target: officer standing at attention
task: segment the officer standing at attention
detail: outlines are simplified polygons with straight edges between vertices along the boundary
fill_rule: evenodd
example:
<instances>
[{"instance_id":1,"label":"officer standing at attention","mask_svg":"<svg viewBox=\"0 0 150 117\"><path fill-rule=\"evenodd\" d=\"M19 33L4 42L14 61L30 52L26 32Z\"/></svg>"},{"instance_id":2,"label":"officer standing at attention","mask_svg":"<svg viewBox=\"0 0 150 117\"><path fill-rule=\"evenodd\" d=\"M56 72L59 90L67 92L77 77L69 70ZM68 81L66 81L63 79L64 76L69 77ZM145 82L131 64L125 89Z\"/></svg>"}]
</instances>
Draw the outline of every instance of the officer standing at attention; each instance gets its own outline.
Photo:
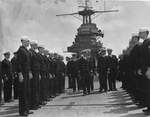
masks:
<instances>
[{"instance_id":1,"label":"officer standing at attention","mask_svg":"<svg viewBox=\"0 0 150 117\"><path fill-rule=\"evenodd\" d=\"M17 52L17 56L19 75L19 114L22 116L28 116L28 114L31 114L34 113L29 111L30 101L30 79L32 78L32 74L30 70L30 54L27 48L29 46L30 38L26 36L22 36L21 38L21 42L22 44L19 48Z\"/></svg>"},{"instance_id":2,"label":"officer standing at attention","mask_svg":"<svg viewBox=\"0 0 150 117\"><path fill-rule=\"evenodd\" d=\"M108 60L106 56L106 49L104 48L102 48L101 53L100 51L101 56L99 56L98 61L97 68L99 75L100 88L99 92L101 93L104 88L104 92L107 92L107 76L108 64Z\"/></svg>"},{"instance_id":3,"label":"officer standing at attention","mask_svg":"<svg viewBox=\"0 0 150 117\"><path fill-rule=\"evenodd\" d=\"M19 93L19 78L18 69L17 56L17 52L12 53L14 54L14 57L11 59L13 70L14 82L13 80L14 90L14 99L18 99Z\"/></svg>"},{"instance_id":4,"label":"officer standing at attention","mask_svg":"<svg viewBox=\"0 0 150 117\"><path fill-rule=\"evenodd\" d=\"M11 102L12 96L12 86L13 74L13 70L11 61L9 60L10 58L10 52L6 52L5 54L4 52L4 57L5 57L3 61L2 62L2 71L4 83L4 101L7 102Z\"/></svg>"},{"instance_id":5,"label":"officer standing at attention","mask_svg":"<svg viewBox=\"0 0 150 117\"><path fill-rule=\"evenodd\" d=\"M143 38L143 43L141 44L139 50L140 48L140 59L141 71L139 68L138 73L139 74L141 74L142 72L143 78L143 79L145 95L144 97L145 97L147 109L142 111L145 112L146 115L150 115L150 38L148 38L149 32L150 31L146 28L142 28L140 29L139 30L139 36L142 40Z\"/></svg>"},{"instance_id":6,"label":"officer standing at attention","mask_svg":"<svg viewBox=\"0 0 150 117\"><path fill-rule=\"evenodd\" d=\"M89 61L87 60L88 56L88 55L91 50L87 49L85 51L84 49L81 53L81 57L78 62L78 67L79 73L81 77L81 84L83 91L83 96L87 95L85 94L90 94L90 70Z\"/></svg>"},{"instance_id":7,"label":"officer standing at attention","mask_svg":"<svg viewBox=\"0 0 150 117\"><path fill-rule=\"evenodd\" d=\"M112 51L114 50L110 49L107 49L108 57L107 55L108 61L108 79L109 87L109 91L116 90L117 90L116 87L116 80L117 70L118 64L118 60L116 56L117 55L112 55Z\"/></svg>"}]
</instances>

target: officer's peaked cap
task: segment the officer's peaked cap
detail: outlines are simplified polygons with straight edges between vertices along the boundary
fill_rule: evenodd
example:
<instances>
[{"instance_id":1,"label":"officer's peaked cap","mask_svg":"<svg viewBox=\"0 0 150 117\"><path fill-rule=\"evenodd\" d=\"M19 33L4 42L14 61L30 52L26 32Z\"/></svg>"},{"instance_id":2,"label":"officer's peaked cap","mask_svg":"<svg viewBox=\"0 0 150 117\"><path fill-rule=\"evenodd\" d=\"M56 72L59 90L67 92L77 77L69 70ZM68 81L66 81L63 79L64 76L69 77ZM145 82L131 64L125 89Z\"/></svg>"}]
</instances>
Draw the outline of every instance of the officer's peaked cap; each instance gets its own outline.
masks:
<instances>
[{"instance_id":1,"label":"officer's peaked cap","mask_svg":"<svg viewBox=\"0 0 150 117\"><path fill-rule=\"evenodd\" d=\"M92 51L89 49L84 49L86 50L82 50L81 53L88 53Z\"/></svg>"}]
</instances>

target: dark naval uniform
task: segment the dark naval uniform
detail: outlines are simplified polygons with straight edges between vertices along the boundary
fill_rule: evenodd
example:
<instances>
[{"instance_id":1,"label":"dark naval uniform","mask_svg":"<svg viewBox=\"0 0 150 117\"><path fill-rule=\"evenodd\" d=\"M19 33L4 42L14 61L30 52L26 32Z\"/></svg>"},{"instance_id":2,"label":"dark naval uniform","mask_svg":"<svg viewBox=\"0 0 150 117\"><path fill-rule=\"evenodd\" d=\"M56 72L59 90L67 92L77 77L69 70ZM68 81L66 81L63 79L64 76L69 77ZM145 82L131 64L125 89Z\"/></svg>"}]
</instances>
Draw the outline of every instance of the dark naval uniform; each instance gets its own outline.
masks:
<instances>
[{"instance_id":1,"label":"dark naval uniform","mask_svg":"<svg viewBox=\"0 0 150 117\"><path fill-rule=\"evenodd\" d=\"M130 66L131 72L130 83L129 81L130 85L130 91L131 93L134 97L136 101L141 101L141 90L140 85L142 84L140 84L143 78L142 79L141 75L138 75L138 69L141 69L139 65L139 50L140 44L136 44L133 48L130 53Z\"/></svg>"},{"instance_id":2,"label":"dark naval uniform","mask_svg":"<svg viewBox=\"0 0 150 117\"><path fill-rule=\"evenodd\" d=\"M44 58L42 54L38 53L39 58L40 62L40 74L41 78L40 83L40 104L44 104L45 96L46 92L45 91L45 86L46 72L46 65L44 61Z\"/></svg>"},{"instance_id":3,"label":"dark naval uniform","mask_svg":"<svg viewBox=\"0 0 150 117\"><path fill-rule=\"evenodd\" d=\"M65 79L66 69L65 62L64 64L63 60L61 60L61 80L62 78L61 83L61 92L63 93L65 90Z\"/></svg>"},{"instance_id":4,"label":"dark naval uniform","mask_svg":"<svg viewBox=\"0 0 150 117\"><path fill-rule=\"evenodd\" d=\"M121 60L118 61L118 80L122 81L124 76L123 63L123 57L119 59ZM123 88L123 86L120 87ZM123 85L123 84L122 83L122 85Z\"/></svg>"},{"instance_id":5,"label":"dark naval uniform","mask_svg":"<svg viewBox=\"0 0 150 117\"><path fill-rule=\"evenodd\" d=\"M78 62L78 67L79 73L81 77L81 85L83 90L84 96L86 93L90 94L90 70L89 61L82 57L81 57Z\"/></svg>"},{"instance_id":6,"label":"dark naval uniform","mask_svg":"<svg viewBox=\"0 0 150 117\"><path fill-rule=\"evenodd\" d=\"M23 82L20 82L19 85L19 111L20 115L27 114L29 113L30 99L30 81L29 77L30 67L30 54L26 47L22 46L21 45L17 52L17 57L18 65L19 69L18 67L19 74L21 71L23 78Z\"/></svg>"},{"instance_id":7,"label":"dark naval uniform","mask_svg":"<svg viewBox=\"0 0 150 117\"><path fill-rule=\"evenodd\" d=\"M14 99L18 99L19 93L19 80L18 67L17 58L15 57L14 56L11 60L13 68L13 73L14 79L13 83L14 87Z\"/></svg>"},{"instance_id":8,"label":"dark naval uniform","mask_svg":"<svg viewBox=\"0 0 150 117\"><path fill-rule=\"evenodd\" d=\"M110 55L107 56L108 62L108 67L109 71L108 76L109 90L112 90L110 91L115 90L116 90L116 77L117 73L118 61L117 57L115 55L109 56Z\"/></svg>"},{"instance_id":9,"label":"dark naval uniform","mask_svg":"<svg viewBox=\"0 0 150 117\"><path fill-rule=\"evenodd\" d=\"M67 70L68 82L68 88L72 88L72 83L73 81L72 82L71 72L70 67L71 69L71 63L70 65L71 61L70 59L67 63Z\"/></svg>"},{"instance_id":10,"label":"dark naval uniform","mask_svg":"<svg viewBox=\"0 0 150 117\"><path fill-rule=\"evenodd\" d=\"M45 75L46 77L44 82L45 86L44 84L45 96L45 101L48 101L49 97L48 90L49 85L50 73L50 68L49 59L44 55L43 54L45 64L46 66L46 70Z\"/></svg>"},{"instance_id":11,"label":"dark naval uniform","mask_svg":"<svg viewBox=\"0 0 150 117\"><path fill-rule=\"evenodd\" d=\"M49 93L49 97L52 98L53 96L53 86L54 72L54 63L52 58L49 58L50 72L51 76L49 82L49 89L48 87Z\"/></svg>"},{"instance_id":12,"label":"dark naval uniform","mask_svg":"<svg viewBox=\"0 0 150 117\"><path fill-rule=\"evenodd\" d=\"M2 64L0 60L0 106L1 104L1 103L2 99L1 101L2 95Z\"/></svg>"},{"instance_id":13,"label":"dark naval uniform","mask_svg":"<svg viewBox=\"0 0 150 117\"><path fill-rule=\"evenodd\" d=\"M72 82L73 91L75 92L76 90L76 83L77 85L78 90L80 90L79 80L78 73L78 68L77 61L75 60L71 60L70 63L70 68L68 68L70 72L69 74L71 74Z\"/></svg>"},{"instance_id":14,"label":"dark naval uniform","mask_svg":"<svg viewBox=\"0 0 150 117\"><path fill-rule=\"evenodd\" d=\"M100 92L104 89L105 92L107 92L107 75L108 65L108 61L106 56L100 56L98 59L98 63L97 68L99 75L100 88Z\"/></svg>"},{"instance_id":15,"label":"dark naval uniform","mask_svg":"<svg viewBox=\"0 0 150 117\"><path fill-rule=\"evenodd\" d=\"M39 95L40 91L39 88L40 87L39 83L40 85L39 81L40 82L39 78L40 70L40 62L39 58L37 54L34 50L31 49L29 50L31 54L31 70L33 77L30 81L31 91L30 105L30 109L37 109L37 108L39 104L39 97L40 93Z\"/></svg>"},{"instance_id":16,"label":"dark naval uniform","mask_svg":"<svg viewBox=\"0 0 150 117\"><path fill-rule=\"evenodd\" d=\"M143 40L145 41L141 44L139 49L140 53L140 60L139 58L141 67L142 70L143 78L143 87L144 85L143 90L145 92L145 96L144 96L146 101L147 109L150 113L150 79L148 79L146 75L145 75L148 68L150 68L150 40L149 38L145 40Z\"/></svg>"},{"instance_id":17,"label":"dark naval uniform","mask_svg":"<svg viewBox=\"0 0 150 117\"><path fill-rule=\"evenodd\" d=\"M11 61L10 61L6 59L5 58L2 62L2 71L4 83L4 101L6 102L10 102L12 98L12 86L13 74L13 70Z\"/></svg>"},{"instance_id":18,"label":"dark naval uniform","mask_svg":"<svg viewBox=\"0 0 150 117\"><path fill-rule=\"evenodd\" d=\"M94 83L93 79L94 81L95 68L95 62L94 58L90 57L89 60L90 68L91 72L90 79L90 88L92 92L94 89Z\"/></svg>"},{"instance_id":19,"label":"dark naval uniform","mask_svg":"<svg viewBox=\"0 0 150 117\"><path fill-rule=\"evenodd\" d=\"M129 56L128 55L124 55L123 58L123 65L124 75L122 80L123 86L124 89L128 89L129 85L128 80L129 82L129 74L130 72L129 65L130 67L129 62Z\"/></svg>"}]
</instances>

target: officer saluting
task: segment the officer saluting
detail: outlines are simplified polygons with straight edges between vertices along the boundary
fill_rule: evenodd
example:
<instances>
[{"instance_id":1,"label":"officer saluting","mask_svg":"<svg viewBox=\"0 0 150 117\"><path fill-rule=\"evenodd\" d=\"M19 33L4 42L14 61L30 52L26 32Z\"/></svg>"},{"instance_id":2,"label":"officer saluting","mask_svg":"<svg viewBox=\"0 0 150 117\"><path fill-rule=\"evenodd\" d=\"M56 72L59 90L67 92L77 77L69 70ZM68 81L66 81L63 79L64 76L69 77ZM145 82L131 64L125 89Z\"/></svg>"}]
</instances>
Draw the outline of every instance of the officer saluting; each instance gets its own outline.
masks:
<instances>
[{"instance_id":1,"label":"officer saluting","mask_svg":"<svg viewBox=\"0 0 150 117\"><path fill-rule=\"evenodd\" d=\"M28 116L26 115L31 114L34 112L29 112L30 100L30 78L32 78L32 75L30 71L30 54L28 50L27 49L27 48L29 45L30 38L26 36L22 36L21 38L21 42L22 44L19 48L17 52L17 57L18 65L19 69L18 67L19 75L19 114L22 116Z\"/></svg>"},{"instance_id":2,"label":"officer saluting","mask_svg":"<svg viewBox=\"0 0 150 117\"><path fill-rule=\"evenodd\" d=\"M86 94L86 93L90 94L90 70L89 61L87 59L88 55L91 50L89 49L85 49L87 50L83 50L81 53L81 57L78 62L78 67L79 73L81 77L81 84L83 91L83 96L87 95Z\"/></svg>"}]
</instances>

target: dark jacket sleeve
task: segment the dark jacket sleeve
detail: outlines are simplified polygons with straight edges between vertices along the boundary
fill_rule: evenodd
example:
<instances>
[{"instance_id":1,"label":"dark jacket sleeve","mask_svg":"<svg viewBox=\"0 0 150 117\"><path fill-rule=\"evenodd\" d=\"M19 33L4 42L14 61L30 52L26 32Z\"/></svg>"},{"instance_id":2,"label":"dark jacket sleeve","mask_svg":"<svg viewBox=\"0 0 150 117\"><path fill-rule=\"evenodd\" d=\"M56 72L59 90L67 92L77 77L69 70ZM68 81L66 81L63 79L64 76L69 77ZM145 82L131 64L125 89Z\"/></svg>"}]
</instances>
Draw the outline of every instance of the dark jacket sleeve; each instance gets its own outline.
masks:
<instances>
[{"instance_id":1,"label":"dark jacket sleeve","mask_svg":"<svg viewBox=\"0 0 150 117\"><path fill-rule=\"evenodd\" d=\"M22 49L19 49L17 52L17 56L18 68L18 72L22 72L21 61L22 63L21 59L22 61L22 53L23 53Z\"/></svg>"}]
</instances>

